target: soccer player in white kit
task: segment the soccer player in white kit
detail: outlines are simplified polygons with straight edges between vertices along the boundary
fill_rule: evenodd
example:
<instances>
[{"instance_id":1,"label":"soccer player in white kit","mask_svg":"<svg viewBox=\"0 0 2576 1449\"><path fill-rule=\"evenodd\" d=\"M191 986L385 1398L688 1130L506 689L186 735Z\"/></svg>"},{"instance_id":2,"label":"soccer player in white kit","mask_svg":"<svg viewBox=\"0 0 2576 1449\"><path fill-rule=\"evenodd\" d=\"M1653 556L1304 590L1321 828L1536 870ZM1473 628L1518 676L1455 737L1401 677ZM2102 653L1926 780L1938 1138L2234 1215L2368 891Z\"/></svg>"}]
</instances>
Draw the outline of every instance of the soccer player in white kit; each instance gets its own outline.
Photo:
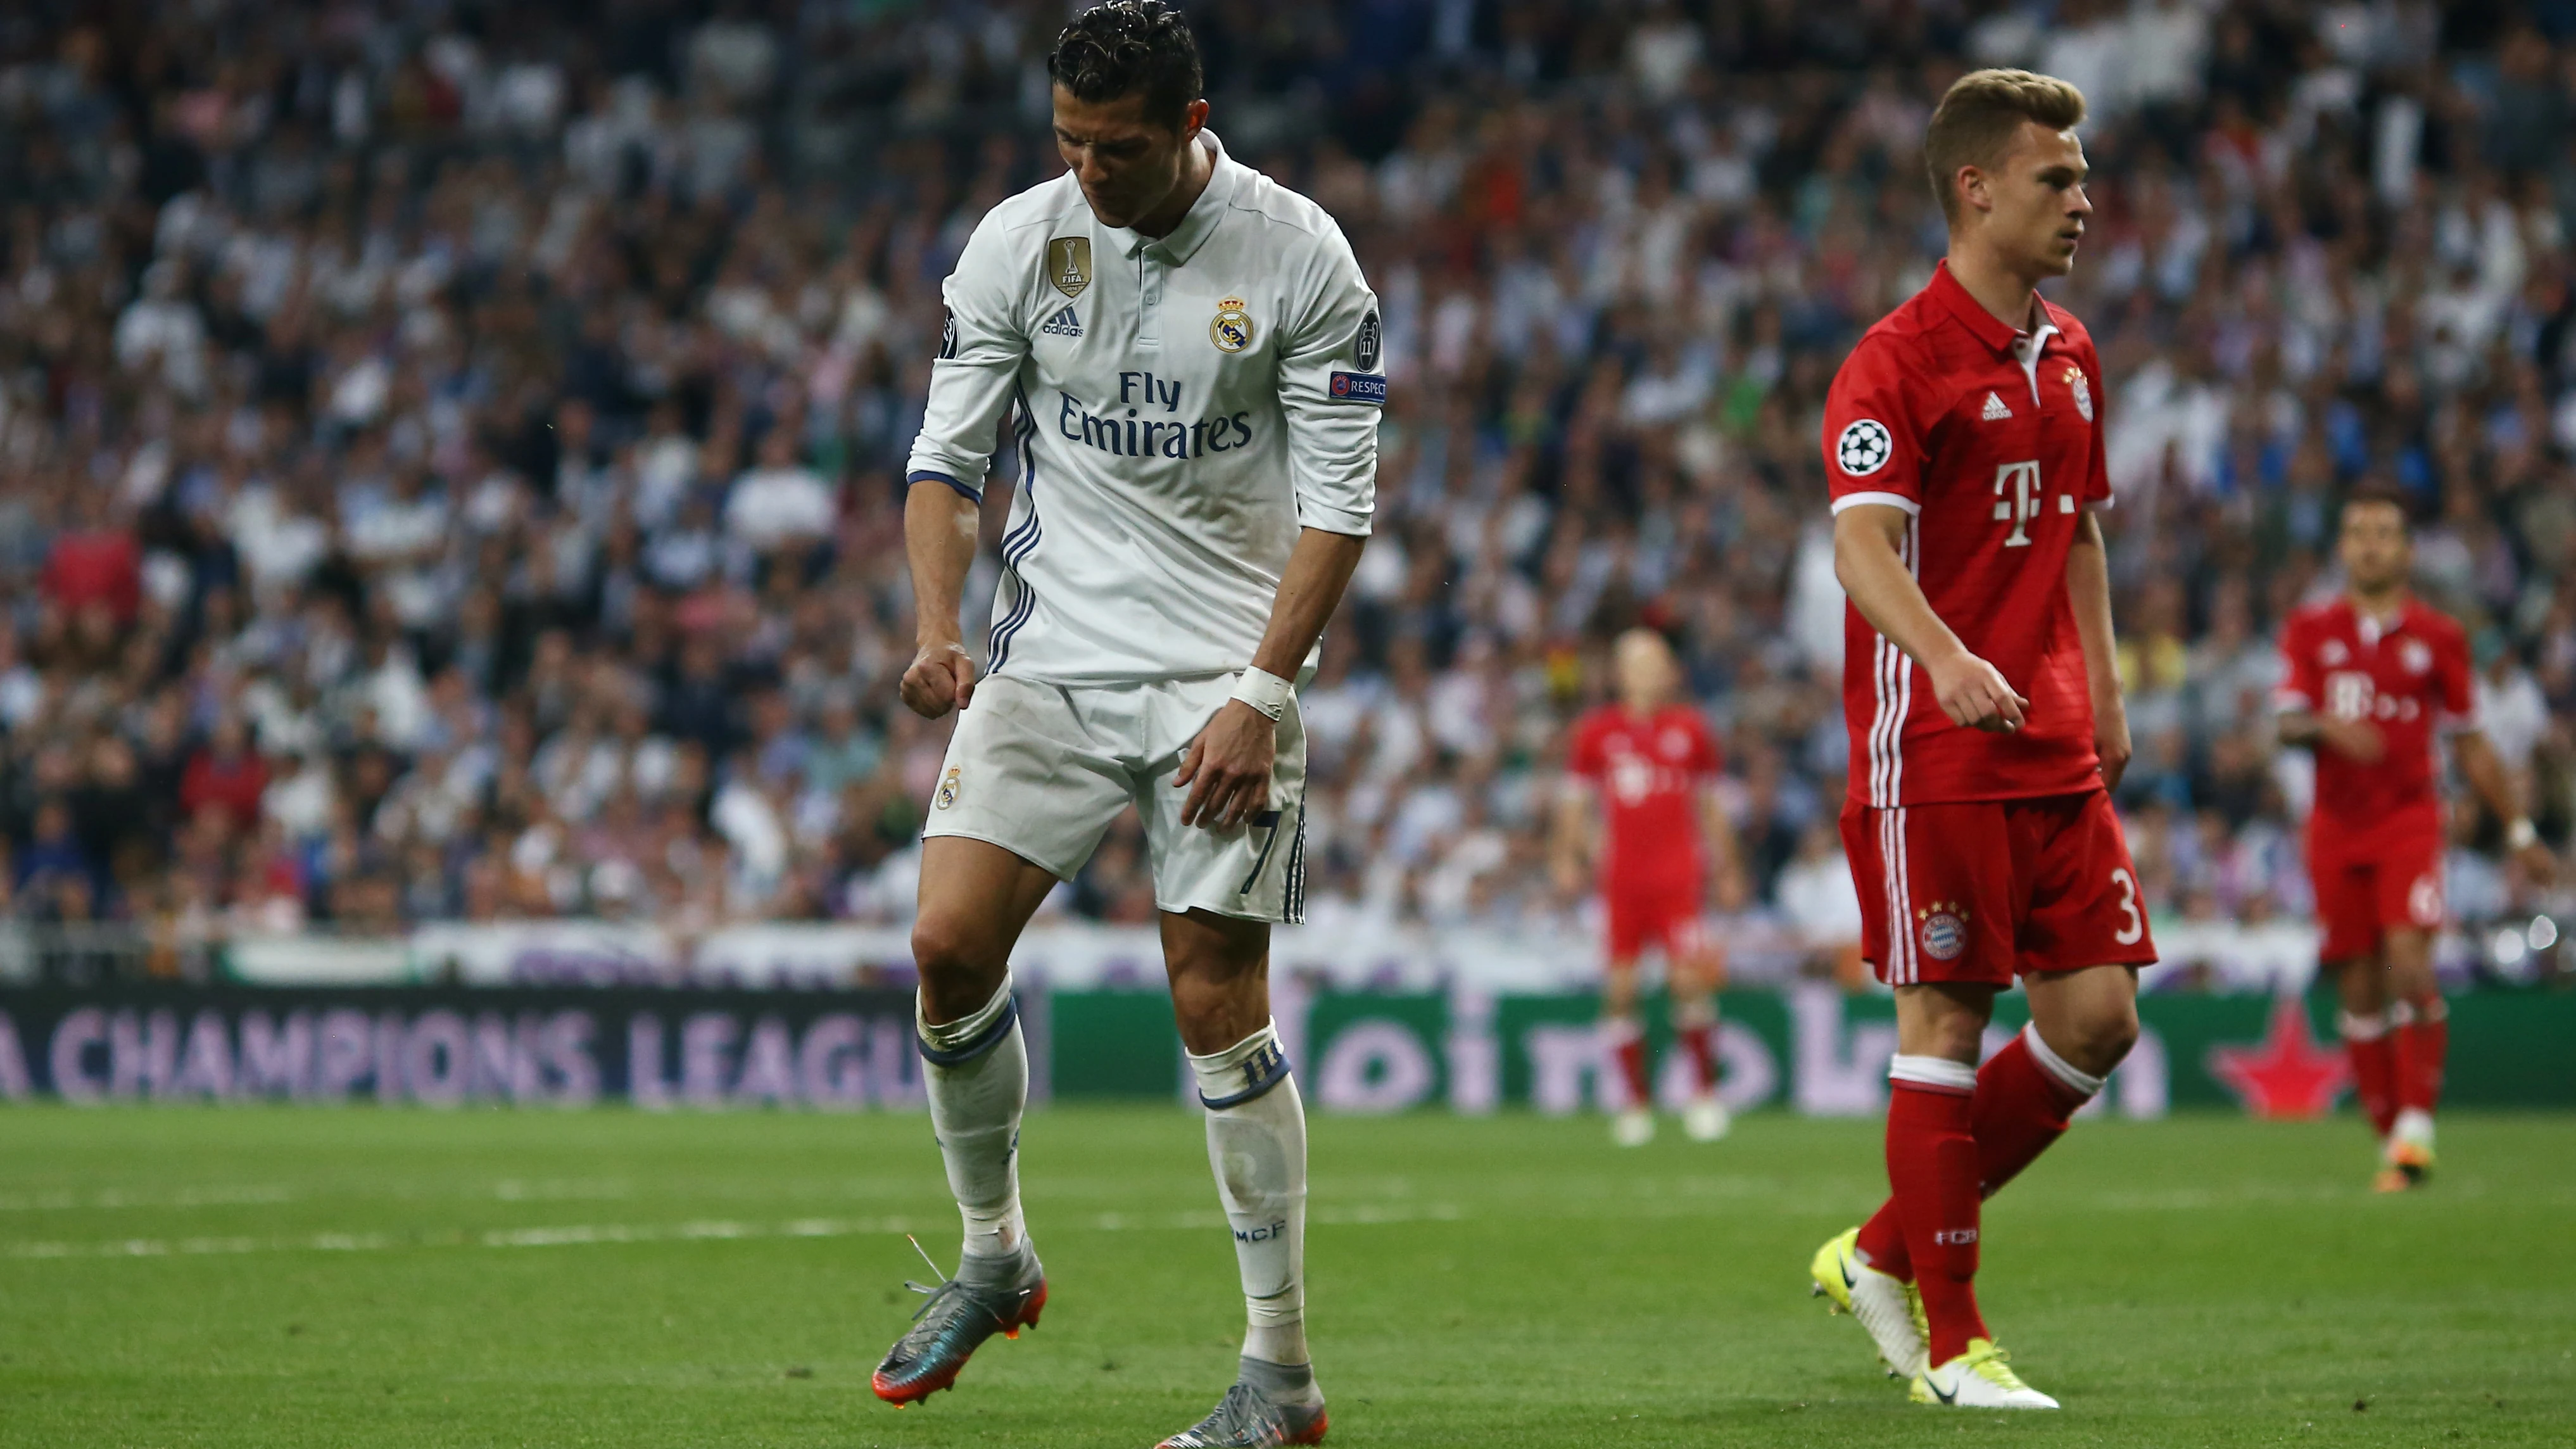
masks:
<instances>
[{"instance_id":1,"label":"soccer player in white kit","mask_svg":"<svg viewBox=\"0 0 2576 1449\"><path fill-rule=\"evenodd\" d=\"M1300 913L1305 750L1295 691L1371 529L1382 377L1378 308L1343 235L1319 206L1229 158L1209 131L1196 46L1179 13L1158 0L1114 0L1075 17L1050 57L1056 139L1070 173L1009 199L982 218L945 286L948 321L909 475L906 525L920 649L900 685L906 705L928 718L962 710L927 816L917 927L918 1027L933 1124L966 1228L961 1261L876 1372L876 1393L901 1405L948 1386L980 1342L1037 1321L1047 1284L1021 1217L1014 1158L1028 1072L1007 970L1011 946L1046 893L1081 867L1116 814L1132 802L1145 825L1176 1018L1205 1111L1210 1158L1236 1245L1249 1322L1238 1379L1208 1418L1165 1445L1318 1444L1327 1426L1303 1331L1302 1272L1306 1148L1302 1106L1269 1016L1266 978L1269 925ZM1021 462L983 678L960 639L958 597L974 553L981 491L1007 413Z\"/></svg>"}]
</instances>

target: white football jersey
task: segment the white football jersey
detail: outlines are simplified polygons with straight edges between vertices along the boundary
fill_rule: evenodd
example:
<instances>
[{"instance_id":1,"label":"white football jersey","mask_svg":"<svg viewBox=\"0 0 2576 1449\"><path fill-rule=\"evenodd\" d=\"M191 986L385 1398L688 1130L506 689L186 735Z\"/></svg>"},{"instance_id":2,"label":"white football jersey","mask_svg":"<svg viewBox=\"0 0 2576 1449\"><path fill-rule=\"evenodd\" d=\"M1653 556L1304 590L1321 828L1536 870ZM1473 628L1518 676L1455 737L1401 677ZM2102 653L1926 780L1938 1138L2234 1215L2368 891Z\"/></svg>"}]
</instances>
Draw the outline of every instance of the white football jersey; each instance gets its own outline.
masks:
<instances>
[{"instance_id":1,"label":"white football jersey","mask_svg":"<svg viewBox=\"0 0 2576 1449\"><path fill-rule=\"evenodd\" d=\"M1216 161L1208 186L1172 233L1157 239L1100 223L1069 172L1000 203L980 221L944 286L947 327L906 476L915 484L935 479L979 499L1006 412L1017 405L1011 438L1023 465L1003 544L988 671L1066 685L1138 681L1234 672L1250 665L1301 526L1362 537L1372 528L1379 413L1385 394L1377 303L1336 223L1316 204L1227 157L1212 133L1201 132Z\"/></svg>"}]
</instances>

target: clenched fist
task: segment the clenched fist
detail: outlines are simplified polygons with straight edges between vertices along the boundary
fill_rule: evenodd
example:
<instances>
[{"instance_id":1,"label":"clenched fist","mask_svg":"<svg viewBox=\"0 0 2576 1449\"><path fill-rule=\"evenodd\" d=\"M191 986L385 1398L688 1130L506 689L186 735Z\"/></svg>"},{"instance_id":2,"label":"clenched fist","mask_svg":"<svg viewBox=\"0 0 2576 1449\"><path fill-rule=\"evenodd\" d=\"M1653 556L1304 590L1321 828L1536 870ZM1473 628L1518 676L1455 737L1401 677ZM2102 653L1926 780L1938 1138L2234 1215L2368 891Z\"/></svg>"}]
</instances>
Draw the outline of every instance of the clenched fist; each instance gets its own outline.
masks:
<instances>
[{"instance_id":1,"label":"clenched fist","mask_svg":"<svg viewBox=\"0 0 2576 1449\"><path fill-rule=\"evenodd\" d=\"M952 710L968 707L976 680L976 666L961 644L924 644L902 677L898 691L905 705L923 718L938 719Z\"/></svg>"}]
</instances>

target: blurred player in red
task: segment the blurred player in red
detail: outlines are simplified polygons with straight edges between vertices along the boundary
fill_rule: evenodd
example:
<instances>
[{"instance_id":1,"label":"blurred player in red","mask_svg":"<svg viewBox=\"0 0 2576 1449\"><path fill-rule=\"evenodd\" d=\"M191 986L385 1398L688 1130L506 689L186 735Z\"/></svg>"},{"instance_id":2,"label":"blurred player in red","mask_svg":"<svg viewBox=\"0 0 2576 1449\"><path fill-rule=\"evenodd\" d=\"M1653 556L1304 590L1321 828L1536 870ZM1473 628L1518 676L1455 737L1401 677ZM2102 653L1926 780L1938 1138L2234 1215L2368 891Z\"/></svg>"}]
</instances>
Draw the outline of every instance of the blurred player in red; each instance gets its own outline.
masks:
<instances>
[{"instance_id":1,"label":"blurred player in red","mask_svg":"<svg viewBox=\"0 0 2576 1449\"><path fill-rule=\"evenodd\" d=\"M1649 946L1662 951L1675 1031L1693 1071L1691 1099L1684 1112L1685 1131L1693 1140L1714 1141L1728 1132L1728 1114L1718 1098L1716 989L1723 979L1723 957L1704 929L1703 884L1714 872L1719 903L1728 912L1742 908L1746 892L1733 835L1714 789L1723 766L1716 744L1698 713L1678 701L1680 671L1664 638L1651 630L1635 628L1618 639L1613 663L1620 701L1588 711L1575 725L1567 758L1568 789L1558 807L1554 837L1555 870L1560 888L1571 897L1583 890L1585 854L1594 854L1607 918L1608 951L1603 1006L1604 1046L1620 1070L1626 1100L1614 1121L1614 1140L1633 1147L1652 1139L1652 1095L1636 1008L1639 961ZM1592 850L1596 800L1602 827L1598 851Z\"/></svg>"},{"instance_id":2,"label":"blurred player in red","mask_svg":"<svg viewBox=\"0 0 2576 1449\"><path fill-rule=\"evenodd\" d=\"M2337 550L2346 580L2343 596L2296 612L2283 629L2284 682L2276 696L2282 740L2316 753L2315 805L2308 830L2309 863L2323 939L2320 959L2340 980L2341 1028L2362 1103L2383 1143L2377 1189L2397 1192L2422 1183L2433 1165L2434 1123L2447 1045L2447 1012L2431 962L2432 941L2444 915L2443 859L2447 833L2437 786L2436 739L2447 734L2460 772L2482 803L2505 823L2507 845L2539 879L2548 880L2556 863L2512 797L2512 788L2475 715L2472 651L2461 625L2412 596L2412 550L2404 501L2392 491L2364 488L2344 503Z\"/></svg>"},{"instance_id":3,"label":"blurred player in red","mask_svg":"<svg viewBox=\"0 0 2576 1449\"><path fill-rule=\"evenodd\" d=\"M1847 592L1845 703L1852 763L1842 829L1864 915L1864 954L1895 995L1898 1034L1885 1134L1891 1197L1866 1224L1827 1243L1810 1264L1819 1290L1853 1311L1918 1402L1971 1407L2056 1408L2015 1374L1982 1322L1972 1283L1980 1252L1980 1204L2050 1145L2136 1040L2136 968L2156 959L2132 864L2108 796L2131 752L2116 668L2104 544L2094 511L2110 504L2097 399L2102 367L2083 325L2039 296L2038 283L2070 272L2089 215L2080 92L2063 81L2019 71L1976 71L1953 85L1931 119L1924 154L1949 223L1949 254L1926 288L1864 334L1829 389L1823 435L1839 576ZM2033 1022L1980 1070L1980 1044L1997 994L2020 979Z\"/></svg>"}]
</instances>

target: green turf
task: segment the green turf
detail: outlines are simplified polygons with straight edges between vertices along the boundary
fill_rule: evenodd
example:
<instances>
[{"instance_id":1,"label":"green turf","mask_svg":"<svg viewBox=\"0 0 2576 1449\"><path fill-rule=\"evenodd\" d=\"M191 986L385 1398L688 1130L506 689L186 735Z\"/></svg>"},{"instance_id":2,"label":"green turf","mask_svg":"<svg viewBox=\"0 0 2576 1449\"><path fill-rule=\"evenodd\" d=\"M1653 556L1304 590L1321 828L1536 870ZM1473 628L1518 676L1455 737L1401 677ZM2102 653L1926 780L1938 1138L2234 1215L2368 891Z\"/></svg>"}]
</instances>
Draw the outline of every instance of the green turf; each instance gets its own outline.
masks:
<instances>
[{"instance_id":1,"label":"green turf","mask_svg":"<svg viewBox=\"0 0 2576 1449\"><path fill-rule=\"evenodd\" d=\"M1174 1108L1044 1112L1024 1136L1031 1223L1054 1279L1044 1327L979 1354L959 1391L899 1413L869 1397L867 1373L911 1312L909 1226L945 1258L956 1234L923 1118L148 1109L0 1111L0 1445L1140 1446L1195 1419L1230 1376L1240 1304L1195 1122ZM1614 1151L1596 1121L1424 1117L1315 1123L1310 1304L1339 1446L1970 1443L2154 1445L2568 1443L2576 1418L2576 1118L2450 1119L2439 1185L2403 1200L2368 1196L2356 1124L2264 1125L2223 1118L2087 1126L1989 1208L1984 1303L2022 1370L2070 1409L2011 1420L1913 1408L1874 1369L1860 1331L1804 1295L1809 1251L1869 1207L1879 1180L1876 1125L1753 1117L1723 1146Z\"/></svg>"}]
</instances>

